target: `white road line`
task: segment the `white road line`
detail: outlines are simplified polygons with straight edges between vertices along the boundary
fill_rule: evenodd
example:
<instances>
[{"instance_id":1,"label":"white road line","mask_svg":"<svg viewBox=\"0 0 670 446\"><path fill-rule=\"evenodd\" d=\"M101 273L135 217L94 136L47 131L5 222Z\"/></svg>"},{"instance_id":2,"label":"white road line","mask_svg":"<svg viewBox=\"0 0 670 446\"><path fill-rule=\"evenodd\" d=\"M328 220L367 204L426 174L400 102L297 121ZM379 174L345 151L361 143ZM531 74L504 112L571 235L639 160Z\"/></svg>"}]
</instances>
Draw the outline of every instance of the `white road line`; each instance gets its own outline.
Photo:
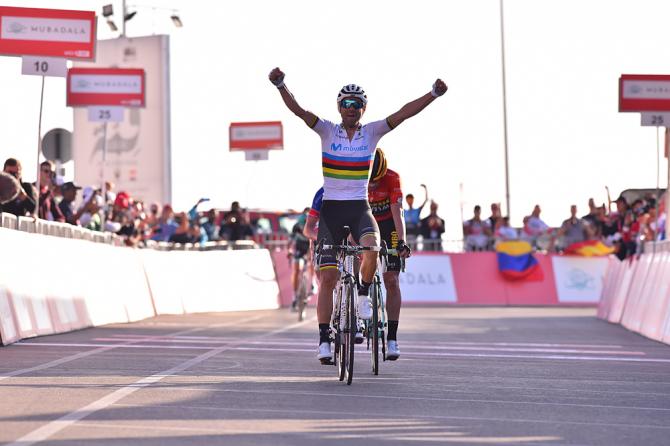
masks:
<instances>
[{"instance_id":1,"label":"white road line","mask_svg":"<svg viewBox=\"0 0 670 446\"><path fill-rule=\"evenodd\" d=\"M234 344L229 346L223 346L209 351L169 369L141 379L119 389L85 406L67 414L32 431L13 442L6 446L28 446L45 440L55 434L94 413L106 408L136 391L162 380L167 377L173 376L194 366L233 347ZM259 339L293 329L307 323L313 323L315 318L275 330L252 338Z\"/></svg>"},{"instance_id":2,"label":"white road line","mask_svg":"<svg viewBox=\"0 0 670 446\"><path fill-rule=\"evenodd\" d=\"M433 419L444 420L457 420L481 422L481 421L531 424L531 423L556 425L558 424L594 426L604 426L622 428L632 428L653 429L670 430L670 425L640 425L621 423L609 423L581 421L561 421L553 419L498 418L486 417L473 417L438 415L429 415L403 414L393 411L393 416L403 420L429 420ZM244 412L259 413L273 413L286 414L288 409L272 409L266 408L260 409L233 407L228 408L219 406L214 407L210 406L177 405L157 404L153 404L150 408L159 410L164 409L189 410ZM322 414L328 416L338 415L350 418L352 413L347 411L308 409L290 409L290 413L295 414L303 413L309 415ZM123 407L148 409L146 405L136 404L119 403L113 405L117 407ZM380 411L379 415L384 416Z\"/></svg>"},{"instance_id":3,"label":"white road line","mask_svg":"<svg viewBox=\"0 0 670 446\"><path fill-rule=\"evenodd\" d=\"M128 341L123 344L109 345L81 345L81 347L89 346L97 348L86 352L82 352L61 358L39 365L28 368L7 372L0 374L0 381L12 377L26 374L51 368L56 366L117 348L138 343L139 341L134 340ZM215 324L211 326L193 328L176 332L169 334L149 337L155 339L160 339L166 337L177 336L209 329L210 327L215 328L246 323L263 317L263 314L235 321L231 321L227 323ZM32 343L24 341L12 345L29 345Z\"/></svg>"},{"instance_id":4,"label":"white road line","mask_svg":"<svg viewBox=\"0 0 670 446\"><path fill-rule=\"evenodd\" d=\"M670 359L656 358L632 358L626 357L555 355L537 355L482 353L453 353L433 352L429 353L410 351L404 351L402 361L415 357L436 358L444 357L522 359L561 360L625 362L654 363L670 363ZM29 346L42 347L47 346L70 347L101 347L108 350L113 348L150 349L202 350L208 350L212 348L207 346L157 345L131 344L60 343L45 343L31 342L29 343L16 343L17 346ZM247 345L253 345L253 342L242 340L227 343L231 350L248 351L301 352L312 352L314 349L277 347L268 348L258 347L243 347ZM253 338L258 339L271 336L272 332L261 336ZM368 351L359 350L355 353L369 355ZM148 338L141 341L149 342ZM585 350L585 354L590 353Z\"/></svg>"},{"instance_id":5,"label":"white road line","mask_svg":"<svg viewBox=\"0 0 670 446\"><path fill-rule=\"evenodd\" d=\"M455 357L478 358L500 358L523 359L539 359L562 360L604 361L617 361L651 363L670 363L670 359L650 358L601 357L587 356L549 355L526 355L504 354L452 353L441 353L437 352L433 353L409 352L404 352L403 358L408 356L412 357L416 356L427 357ZM308 349L288 348L273 348L251 347L236 347L235 350L266 351L289 351L293 352L306 351L313 351Z\"/></svg>"},{"instance_id":6,"label":"white road line","mask_svg":"<svg viewBox=\"0 0 670 446\"><path fill-rule=\"evenodd\" d=\"M289 390L291 391L271 390L265 390L219 389L192 387L170 387L169 391L185 391L189 392L198 391L229 393L269 394L278 395L284 394L293 396L326 397L336 397L368 399L395 400L428 401L468 403L529 405L550 406L557 406L610 409L637 410L665 412L670 412L670 408L663 408L609 405L549 402L527 401L500 400L480 399L447 398L439 397L424 397L389 395L373 395L348 393L314 392ZM374 380L374 376L369 379Z\"/></svg>"}]
</instances>

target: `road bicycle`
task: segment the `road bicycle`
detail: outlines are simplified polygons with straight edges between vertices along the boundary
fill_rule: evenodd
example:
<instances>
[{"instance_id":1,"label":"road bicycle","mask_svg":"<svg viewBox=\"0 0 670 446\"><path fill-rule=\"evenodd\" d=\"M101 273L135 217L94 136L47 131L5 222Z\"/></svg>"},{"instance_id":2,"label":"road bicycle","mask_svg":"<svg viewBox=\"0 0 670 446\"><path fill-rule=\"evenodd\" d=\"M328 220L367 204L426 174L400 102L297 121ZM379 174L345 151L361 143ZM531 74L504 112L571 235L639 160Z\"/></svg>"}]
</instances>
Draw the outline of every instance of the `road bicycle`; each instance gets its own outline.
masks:
<instances>
[{"instance_id":1,"label":"road bicycle","mask_svg":"<svg viewBox=\"0 0 670 446\"><path fill-rule=\"evenodd\" d=\"M337 266L340 273L340 277L333 292L333 309L331 317L331 340L334 346L334 352L332 364L338 368L338 375L340 382L345 380L349 386L353 379L355 340L359 325L359 320L356 308L358 279L357 281L354 265L356 259L363 251L372 251L383 252L384 258L389 253L396 253L396 251L380 247L366 247L349 244L350 227L344 226L345 237L340 245L326 245L322 238L316 250L319 255L324 250L334 250L336 254ZM378 319L373 325L379 326ZM379 284L375 289L380 290ZM378 352L378 339L376 352Z\"/></svg>"},{"instance_id":2,"label":"road bicycle","mask_svg":"<svg viewBox=\"0 0 670 446\"><path fill-rule=\"evenodd\" d=\"M381 275L386 271L388 261L387 255L398 255L397 249L388 249L385 242L382 240L378 264L370 289L369 295L371 299L372 309L372 315L371 319L364 322L365 328L364 330L367 341L367 348L371 354L371 359L372 373L377 376L379 372L379 368L380 346L381 348L381 356L386 362L386 330L387 326L386 311L384 296L382 289ZM401 273L405 271L405 259L401 257L400 262Z\"/></svg>"}]
</instances>

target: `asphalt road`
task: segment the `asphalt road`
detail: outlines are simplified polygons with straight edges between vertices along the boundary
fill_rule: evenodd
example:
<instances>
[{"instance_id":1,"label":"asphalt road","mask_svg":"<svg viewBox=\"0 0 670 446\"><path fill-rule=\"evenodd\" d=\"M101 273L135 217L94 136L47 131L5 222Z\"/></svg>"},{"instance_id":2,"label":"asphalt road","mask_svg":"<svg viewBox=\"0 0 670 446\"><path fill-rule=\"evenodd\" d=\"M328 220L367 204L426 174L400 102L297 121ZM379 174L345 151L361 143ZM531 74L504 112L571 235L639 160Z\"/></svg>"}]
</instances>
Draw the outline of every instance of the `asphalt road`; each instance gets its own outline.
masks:
<instances>
[{"instance_id":1,"label":"asphalt road","mask_svg":"<svg viewBox=\"0 0 670 446\"><path fill-rule=\"evenodd\" d=\"M317 331L313 318L298 325L287 310L159 317L132 324L100 327L67 334L38 338L0 349L0 443L62 445L356 445L516 444L527 445L670 445L670 348L594 318L593 309L530 308L404 308L398 337L402 353L400 361L382 363L379 376L371 376L367 352L361 345L352 386L337 381L335 367L320 365L315 358Z\"/></svg>"}]
</instances>

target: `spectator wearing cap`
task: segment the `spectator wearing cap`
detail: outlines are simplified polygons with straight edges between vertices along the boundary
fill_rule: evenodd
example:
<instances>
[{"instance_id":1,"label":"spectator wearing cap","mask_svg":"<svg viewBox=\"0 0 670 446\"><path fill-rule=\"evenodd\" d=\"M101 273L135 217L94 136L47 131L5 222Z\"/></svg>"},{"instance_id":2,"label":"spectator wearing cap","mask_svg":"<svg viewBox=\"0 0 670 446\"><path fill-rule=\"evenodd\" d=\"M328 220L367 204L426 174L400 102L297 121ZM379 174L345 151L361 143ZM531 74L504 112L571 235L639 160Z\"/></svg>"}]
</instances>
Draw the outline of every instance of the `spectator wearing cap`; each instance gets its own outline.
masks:
<instances>
[{"instance_id":1,"label":"spectator wearing cap","mask_svg":"<svg viewBox=\"0 0 670 446\"><path fill-rule=\"evenodd\" d=\"M10 201L0 205L0 212L6 212L18 216L25 216L34 213L36 208L36 192L34 187L29 183L22 181L22 167L20 162L14 158L9 158L4 162L3 172L12 176L21 184L21 189L17 197Z\"/></svg>"},{"instance_id":2,"label":"spectator wearing cap","mask_svg":"<svg viewBox=\"0 0 670 446\"><path fill-rule=\"evenodd\" d=\"M91 230L98 231L102 231L102 220L101 211L104 201L98 192L92 187L88 186L83 189L83 201L80 208L81 214L79 220L81 226Z\"/></svg>"},{"instance_id":3,"label":"spectator wearing cap","mask_svg":"<svg viewBox=\"0 0 670 446\"><path fill-rule=\"evenodd\" d=\"M77 191L83 189L72 182L66 182L60 187L63 198L58 205L64 217L66 222L72 225L79 225L79 219L84 209L80 206L79 210L75 210L74 203L76 199Z\"/></svg>"}]
</instances>

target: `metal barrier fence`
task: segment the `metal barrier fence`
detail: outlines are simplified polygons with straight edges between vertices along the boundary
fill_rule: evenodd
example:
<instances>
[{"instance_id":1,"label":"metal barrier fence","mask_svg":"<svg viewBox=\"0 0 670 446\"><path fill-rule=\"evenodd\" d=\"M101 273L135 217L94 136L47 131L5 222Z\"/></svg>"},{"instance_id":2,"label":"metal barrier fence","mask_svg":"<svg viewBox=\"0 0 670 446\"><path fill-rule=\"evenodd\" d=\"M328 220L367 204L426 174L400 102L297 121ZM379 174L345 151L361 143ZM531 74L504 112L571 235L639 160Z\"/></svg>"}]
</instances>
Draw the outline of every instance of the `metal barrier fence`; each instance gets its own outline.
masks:
<instances>
[{"instance_id":1,"label":"metal barrier fence","mask_svg":"<svg viewBox=\"0 0 670 446\"><path fill-rule=\"evenodd\" d=\"M108 232L94 231L65 223L47 221L29 217L19 217L6 213L0 213L0 227L8 229L57 237L84 240L99 243L110 244L116 246L126 246L124 237ZM157 242L148 240L144 246L138 246L142 248L147 248L165 251L177 250L184 251L198 251L254 249L260 247L253 240L241 240L233 242L223 241L209 242L201 244L188 244Z\"/></svg>"}]
</instances>

